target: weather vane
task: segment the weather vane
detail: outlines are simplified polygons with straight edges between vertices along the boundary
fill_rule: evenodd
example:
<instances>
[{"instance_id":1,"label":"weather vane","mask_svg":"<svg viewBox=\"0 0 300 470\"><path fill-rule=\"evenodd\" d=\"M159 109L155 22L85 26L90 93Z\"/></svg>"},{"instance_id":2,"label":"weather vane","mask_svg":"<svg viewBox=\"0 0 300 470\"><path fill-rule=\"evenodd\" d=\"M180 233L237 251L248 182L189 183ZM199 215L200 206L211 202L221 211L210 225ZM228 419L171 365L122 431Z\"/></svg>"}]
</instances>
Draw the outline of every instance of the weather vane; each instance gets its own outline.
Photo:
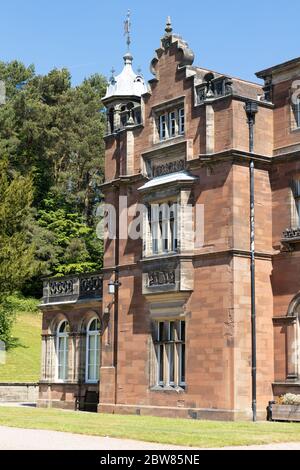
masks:
<instances>
[{"instance_id":1,"label":"weather vane","mask_svg":"<svg viewBox=\"0 0 300 470\"><path fill-rule=\"evenodd\" d=\"M129 52L131 41L131 35L130 37L131 29L131 17L130 10L128 10L125 21L124 22L124 35L128 36L126 41L128 50Z\"/></svg>"}]
</instances>

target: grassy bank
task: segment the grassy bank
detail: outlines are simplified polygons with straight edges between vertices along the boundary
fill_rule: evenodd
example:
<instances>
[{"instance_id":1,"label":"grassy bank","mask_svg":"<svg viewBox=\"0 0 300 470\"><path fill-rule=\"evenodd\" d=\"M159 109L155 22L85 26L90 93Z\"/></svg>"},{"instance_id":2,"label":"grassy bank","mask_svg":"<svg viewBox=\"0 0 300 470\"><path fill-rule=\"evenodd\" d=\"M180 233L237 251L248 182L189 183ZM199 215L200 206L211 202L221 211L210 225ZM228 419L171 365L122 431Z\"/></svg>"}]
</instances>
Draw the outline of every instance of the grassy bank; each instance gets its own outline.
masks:
<instances>
[{"instance_id":1,"label":"grassy bank","mask_svg":"<svg viewBox=\"0 0 300 470\"><path fill-rule=\"evenodd\" d=\"M32 299L24 299L12 298L16 315L16 321L14 325L12 335L18 339L18 346L10 350L6 354L6 360L5 364L0 364L0 382L35 382L39 380L40 372L41 340L41 316L36 307L39 302Z\"/></svg>"},{"instance_id":2,"label":"grassy bank","mask_svg":"<svg viewBox=\"0 0 300 470\"><path fill-rule=\"evenodd\" d=\"M44 429L60 431L97 436L106 436L185 446L204 447L215 447L262 444L286 442L300 442L300 425L295 423L270 423L266 422L256 423L232 423L170 419L153 417L94 414L47 409L13 408L0 407L0 425L15 427L37 429Z\"/></svg>"}]
</instances>

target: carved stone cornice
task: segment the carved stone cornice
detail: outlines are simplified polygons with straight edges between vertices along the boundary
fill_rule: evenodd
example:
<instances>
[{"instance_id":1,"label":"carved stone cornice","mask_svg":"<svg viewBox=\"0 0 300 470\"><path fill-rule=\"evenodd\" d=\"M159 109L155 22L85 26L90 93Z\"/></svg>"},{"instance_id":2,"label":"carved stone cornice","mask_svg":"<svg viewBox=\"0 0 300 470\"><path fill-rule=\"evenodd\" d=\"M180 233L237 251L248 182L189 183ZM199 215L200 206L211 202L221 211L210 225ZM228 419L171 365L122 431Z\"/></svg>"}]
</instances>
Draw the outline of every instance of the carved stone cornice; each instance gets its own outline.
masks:
<instances>
[{"instance_id":1,"label":"carved stone cornice","mask_svg":"<svg viewBox=\"0 0 300 470\"><path fill-rule=\"evenodd\" d=\"M116 178L112 180L106 181L100 185L99 186L104 193L114 187L118 188L123 185L130 185L137 182L143 182L147 181L147 178L141 173L136 173L138 174L130 175L123 175Z\"/></svg>"},{"instance_id":2,"label":"carved stone cornice","mask_svg":"<svg viewBox=\"0 0 300 470\"><path fill-rule=\"evenodd\" d=\"M274 317L272 319L273 323L276 324L292 324L296 322L297 321L297 317L295 316L290 316L284 315L286 316Z\"/></svg>"},{"instance_id":3,"label":"carved stone cornice","mask_svg":"<svg viewBox=\"0 0 300 470\"><path fill-rule=\"evenodd\" d=\"M186 168L191 170L202 167L200 166L212 165L215 163L222 163L226 161L233 163L248 165L252 159L256 163L257 167L269 169L272 162L273 157L265 155L252 153L235 149L230 149L219 152L210 154L201 154L196 158L186 161Z\"/></svg>"}]
</instances>

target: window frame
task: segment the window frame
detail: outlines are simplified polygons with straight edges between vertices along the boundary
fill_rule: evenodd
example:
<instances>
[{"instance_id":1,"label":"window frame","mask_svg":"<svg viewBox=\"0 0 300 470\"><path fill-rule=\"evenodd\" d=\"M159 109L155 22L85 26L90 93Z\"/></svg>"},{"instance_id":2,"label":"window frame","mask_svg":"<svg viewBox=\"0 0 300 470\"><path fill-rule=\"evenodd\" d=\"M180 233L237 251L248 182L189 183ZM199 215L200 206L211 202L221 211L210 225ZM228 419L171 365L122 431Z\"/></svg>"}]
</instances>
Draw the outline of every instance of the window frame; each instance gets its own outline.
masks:
<instances>
[{"instance_id":1,"label":"window frame","mask_svg":"<svg viewBox=\"0 0 300 470\"><path fill-rule=\"evenodd\" d=\"M65 382L68 380L69 366L69 323L66 319L62 319L59 323L56 330L56 378L58 382ZM66 324L67 331L61 332L59 331L64 323ZM60 361L60 354L61 350L63 353L63 361L61 365ZM62 367L63 373L61 377L60 371ZM61 348L61 342L63 342L63 348Z\"/></svg>"},{"instance_id":2,"label":"window frame","mask_svg":"<svg viewBox=\"0 0 300 470\"><path fill-rule=\"evenodd\" d=\"M177 199L167 201L148 203L147 222L149 229L147 231L146 250L147 256L174 254L178 252L179 240L179 230L177 202Z\"/></svg>"},{"instance_id":3,"label":"window frame","mask_svg":"<svg viewBox=\"0 0 300 470\"><path fill-rule=\"evenodd\" d=\"M89 322L86 329L86 346L85 369L85 383L94 384L98 383L100 379L99 371L100 367L100 321L98 317L93 317ZM96 346L93 351L94 357L94 374L93 378L89 378L90 354L90 341L91 337L95 337L95 342ZM92 324L94 321L99 322L99 329L93 330L90 329Z\"/></svg>"},{"instance_id":4,"label":"window frame","mask_svg":"<svg viewBox=\"0 0 300 470\"><path fill-rule=\"evenodd\" d=\"M293 119L294 123L293 130L299 130L300 128L300 97L298 97L296 103L293 103L292 105Z\"/></svg>"},{"instance_id":5,"label":"window frame","mask_svg":"<svg viewBox=\"0 0 300 470\"><path fill-rule=\"evenodd\" d=\"M184 107L178 109L178 131L179 135L184 135L185 133L185 112Z\"/></svg>"},{"instance_id":6,"label":"window frame","mask_svg":"<svg viewBox=\"0 0 300 470\"><path fill-rule=\"evenodd\" d=\"M291 226L296 229L300 228L300 178L296 178L298 179L293 179L292 184L292 196L293 204L291 218Z\"/></svg>"},{"instance_id":7,"label":"window frame","mask_svg":"<svg viewBox=\"0 0 300 470\"><path fill-rule=\"evenodd\" d=\"M159 113L157 113L158 126L158 138L159 142L163 142L167 140L182 136L185 134L185 108L181 103L180 105L169 109Z\"/></svg>"},{"instance_id":8,"label":"window frame","mask_svg":"<svg viewBox=\"0 0 300 470\"><path fill-rule=\"evenodd\" d=\"M185 352L186 348L185 332L182 339L182 327L186 331L186 320L171 319L169 320L154 320L154 334L153 339L155 362L155 382L154 387L158 387L162 389L185 389L186 387L185 373L186 367L186 356Z\"/></svg>"}]
</instances>

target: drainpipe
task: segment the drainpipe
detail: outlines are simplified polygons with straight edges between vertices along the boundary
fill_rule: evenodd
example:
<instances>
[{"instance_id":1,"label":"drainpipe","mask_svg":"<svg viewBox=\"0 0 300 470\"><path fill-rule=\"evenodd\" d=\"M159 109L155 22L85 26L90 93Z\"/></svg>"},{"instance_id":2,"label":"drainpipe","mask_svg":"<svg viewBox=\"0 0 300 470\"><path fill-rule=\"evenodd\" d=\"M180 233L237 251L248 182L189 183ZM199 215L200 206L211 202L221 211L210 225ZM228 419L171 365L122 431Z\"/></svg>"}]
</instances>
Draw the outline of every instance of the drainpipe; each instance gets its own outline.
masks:
<instances>
[{"instance_id":1,"label":"drainpipe","mask_svg":"<svg viewBox=\"0 0 300 470\"><path fill-rule=\"evenodd\" d=\"M256 316L255 293L255 197L254 174L254 170L255 168L253 159L251 159L250 164L250 240L251 266L250 268L251 284L251 338L252 372L252 417L254 423L257 419L257 369L256 346ZM245 103L245 110L248 118L249 134L249 152L253 154L254 152L254 133L255 117L258 111L258 106L256 102L250 100Z\"/></svg>"}]
</instances>

